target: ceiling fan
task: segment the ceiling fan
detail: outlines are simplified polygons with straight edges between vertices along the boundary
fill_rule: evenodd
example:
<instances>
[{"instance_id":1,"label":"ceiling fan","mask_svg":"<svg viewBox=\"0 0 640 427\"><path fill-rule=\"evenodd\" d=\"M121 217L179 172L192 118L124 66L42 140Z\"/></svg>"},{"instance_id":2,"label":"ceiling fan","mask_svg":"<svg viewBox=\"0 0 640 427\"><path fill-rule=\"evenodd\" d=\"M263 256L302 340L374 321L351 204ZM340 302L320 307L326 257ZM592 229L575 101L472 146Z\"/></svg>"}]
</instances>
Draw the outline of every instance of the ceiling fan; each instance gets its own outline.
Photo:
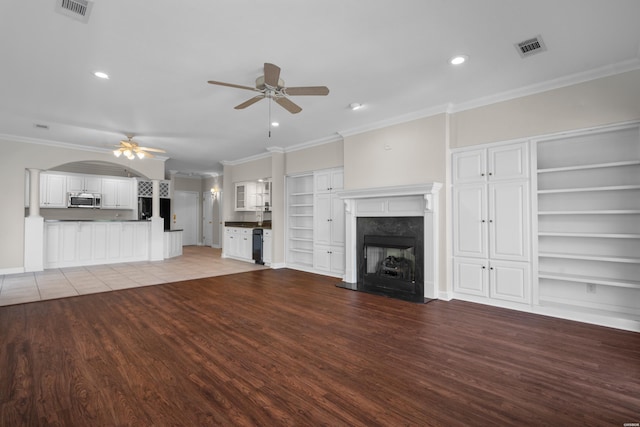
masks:
<instances>
[{"instance_id":1,"label":"ceiling fan","mask_svg":"<svg viewBox=\"0 0 640 427\"><path fill-rule=\"evenodd\" d=\"M278 104L291 113L294 114L301 112L302 108L290 100L288 96L312 95L319 96L327 96L330 90L325 86L289 87L285 87L285 83L280 77L280 73L281 69L276 65L269 63L264 63L264 75L257 78L255 87L246 86L216 81L210 80L209 84L225 86L259 92L259 94L240 104L234 107L236 109L244 109L265 98L273 99Z\"/></svg>"},{"instance_id":2,"label":"ceiling fan","mask_svg":"<svg viewBox=\"0 0 640 427\"><path fill-rule=\"evenodd\" d=\"M156 157L150 152L166 153L166 151L161 149L152 148L146 147L140 147L138 143L132 140L132 136L127 135L127 140L121 140L119 145L115 147L118 147L113 152L116 157L119 157L124 154L129 160L133 160L137 156L140 160L146 157L151 158Z\"/></svg>"}]
</instances>

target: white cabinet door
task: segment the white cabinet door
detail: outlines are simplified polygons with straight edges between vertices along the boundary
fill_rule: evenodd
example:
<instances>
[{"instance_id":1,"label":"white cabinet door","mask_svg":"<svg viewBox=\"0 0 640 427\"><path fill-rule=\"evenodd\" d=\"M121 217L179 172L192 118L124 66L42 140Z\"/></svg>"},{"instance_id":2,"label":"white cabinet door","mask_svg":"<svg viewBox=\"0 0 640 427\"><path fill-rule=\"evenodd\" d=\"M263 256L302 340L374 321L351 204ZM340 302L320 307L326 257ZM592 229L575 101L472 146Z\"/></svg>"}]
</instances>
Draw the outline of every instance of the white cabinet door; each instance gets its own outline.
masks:
<instances>
[{"instance_id":1,"label":"white cabinet door","mask_svg":"<svg viewBox=\"0 0 640 427\"><path fill-rule=\"evenodd\" d=\"M488 296L487 281L487 261L482 259L454 258L453 286L455 292L480 296Z\"/></svg>"},{"instance_id":2,"label":"white cabinet door","mask_svg":"<svg viewBox=\"0 0 640 427\"><path fill-rule=\"evenodd\" d=\"M314 244L331 245L331 194L327 193L317 194L315 198L314 209Z\"/></svg>"},{"instance_id":3,"label":"white cabinet door","mask_svg":"<svg viewBox=\"0 0 640 427\"><path fill-rule=\"evenodd\" d=\"M454 256L476 257L487 258L487 197L485 184L479 184L477 185L467 185L455 187L453 191L454 230L453 234L454 242Z\"/></svg>"},{"instance_id":4,"label":"white cabinet door","mask_svg":"<svg viewBox=\"0 0 640 427\"><path fill-rule=\"evenodd\" d=\"M331 245L339 245L344 246L345 242L345 212L344 201L335 194L332 193L330 202L331 204L331 242L330 240Z\"/></svg>"},{"instance_id":5,"label":"white cabinet door","mask_svg":"<svg viewBox=\"0 0 640 427\"><path fill-rule=\"evenodd\" d=\"M528 182L510 182L489 185L489 223L490 245L489 256L493 259L517 260L524 261L529 259L529 199Z\"/></svg>"},{"instance_id":6,"label":"white cabinet door","mask_svg":"<svg viewBox=\"0 0 640 427\"><path fill-rule=\"evenodd\" d=\"M102 178L100 177L80 175L67 175L67 192L74 192L94 193L98 194L102 192Z\"/></svg>"},{"instance_id":7,"label":"white cabinet door","mask_svg":"<svg viewBox=\"0 0 640 427\"><path fill-rule=\"evenodd\" d=\"M473 150L455 153L452 157L453 163L453 180L455 184L468 183L482 182L486 181L486 149L481 149L479 150Z\"/></svg>"},{"instance_id":8,"label":"white cabinet door","mask_svg":"<svg viewBox=\"0 0 640 427\"><path fill-rule=\"evenodd\" d=\"M40 176L40 205L44 208L67 208L67 195L66 176L62 175L42 173Z\"/></svg>"},{"instance_id":9,"label":"white cabinet door","mask_svg":"<svg viewBox=\"0 0 640 427\"><path fill-rule=\"evenodd\" d=\"M244 228L240 230L239 237L239 254L240 258L247 260L252 260L252 229Z\"/></svg>"},{"instance_id":10,"label":"white cabinet door","mask_svg":"<svg viewBox=\"0 0 640 427\"><path fill-rule=\"evenodd\" d=\"M529 164L528 147L526 143L517 143L485 149L471 150L454 153L452 158L453 162L453 178L454 184L474 183L490 181L503 180L523 179L528 177Z\"/></svg>"},{"instance_id":11,"label":"white cabinet door","mask_svg":"<svg viewBox=\"0 0 640 427\"><path fill-rule=\"evenodd\" d=\"M269 265L272 261L272 230L263 230L263 261Z\"/></svg>"},{"instance_id":12,"label":"white cabinet door","mask_svg":"<svg viewBox=\"0 0 640 427\"><path fill-rule=\"evenodd\" d=\"M313 268L319 271L328 272L331 270L331 256L330 252L329 247L325 246L314 246Z\"/></svg>"},{"instance_id":13,"label":"white cabinet door","mask_svg":"<svg viewBox=\"0 0 640 427\"><path fill-rule=\"evenodd\" d=\"M487 176L490 181L501 180L510 180L527 178L529 169L528 160L528 151L526 143L518 143L488 149L488 171Z\"/></svg>"},{"instance_id":14,"label":"white cabinet door","mask_svg":"<svg viewBox=\"0 0 640 427\"><path fill-rule=\"evenodd\" d=\"M490 264L490 297L497 299L525 303L530 302L530 268L529 263L492 260Z\"/></svg>"},{"instance_id":15,"label":"white cabinet door","mask_svg":"<svg viewBox=\"0 0 640 427\"><path fill-rule=\"evenodd\" d=\"M315 187L316 193L324 193L342 189L344 185L344 171L341 169L332 169L334 170L318 171L314 173Z\"/></svg>"},{"instance_id":16,"label":"white cabinet door","mask_svg":"<svg viewBox=\"0 0 640 427\"><path fill-rule=\"evenodd\" d=\"M102 194L101 207L104 209L133 209L133 194L134 190L133 181L129 179L120 179L104 178L102 181Z\"/></svg>"}]
</instances>

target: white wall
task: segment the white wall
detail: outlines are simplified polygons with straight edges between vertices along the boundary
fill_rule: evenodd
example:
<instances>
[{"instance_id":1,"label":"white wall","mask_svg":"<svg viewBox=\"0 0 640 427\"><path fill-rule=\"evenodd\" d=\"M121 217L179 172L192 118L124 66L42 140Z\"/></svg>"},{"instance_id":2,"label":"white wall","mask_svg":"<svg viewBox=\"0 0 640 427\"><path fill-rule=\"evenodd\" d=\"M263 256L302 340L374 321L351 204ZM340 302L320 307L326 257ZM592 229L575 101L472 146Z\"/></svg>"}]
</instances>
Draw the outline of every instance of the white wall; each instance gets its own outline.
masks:
<instances>
[{"instance_id":1,"label":"white wall","mask_svg":"<svg viewBox=\"0 0 640 427\"><path fill-rule=\"evenodd\" d=\"M164 179L164 161L153 159L145 159L144 161L116 158L109 152L97 152L14 140L5 136L0 136L0 180L3 184L3 207L0 211L0 271L7 270L12 271L23 268L24 247L25 185L25 169L32 168L47 170L69 162L92 161L102 161L120 164L145 176L152 179Z\"/></svg>"}]
</instances>

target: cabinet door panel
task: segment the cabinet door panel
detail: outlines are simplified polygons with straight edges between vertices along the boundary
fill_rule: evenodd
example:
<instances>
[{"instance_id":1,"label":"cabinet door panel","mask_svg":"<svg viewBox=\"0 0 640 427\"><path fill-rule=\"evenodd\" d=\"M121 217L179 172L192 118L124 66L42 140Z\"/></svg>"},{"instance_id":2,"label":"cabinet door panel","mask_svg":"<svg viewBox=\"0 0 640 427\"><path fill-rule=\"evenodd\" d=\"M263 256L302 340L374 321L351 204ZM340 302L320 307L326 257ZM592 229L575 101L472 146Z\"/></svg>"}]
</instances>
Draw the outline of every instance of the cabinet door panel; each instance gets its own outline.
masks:
<instances>
[{"instance_id":1,"label":"cabinet door panel","mask_svg":"<svg viewBox=\"0 0 640 427\"><path fill-rule=\"evenodd\" d=\"M331 245L345 245L345 234L344 201L336 195L332 195L331 198Z\"/></svg>"},{"instance_id":2,"label":"cabinet door panel","mask_svg":"<svg viewBox=\"0 0 640 427\"><path fill-rule=\"evenodd\" d=\"M490 296L493 298L510 301L528 303L530 300L530 268L528 263L504 261L492 261L490 271Z\"/></svg>"},{"instance_id":3,"label":"cabinet door panel","mask_svg":"<svg viewBox=\"0 0 640 427\"><path fill-rule=\"evenodd\" d=\"M332 210L331 201L331 195L327 193L323 194L319 194L315 197L314 212L314 243L329 245L331 241L331 208Z\"/></svg>"},{"instance_id":4,"label":"cabinet door panel","mask_svg":"<svg viewBox=\"0 0 640 427\"><path fill-rule=\"evenodd\" d=\"M488 177L490 181L499 180L505 180L526 178L528 175L528 153L526 143L520 143L500 147L496 147L488 149Z\"/></svg>"},{"instance_id":5,"label":"cabinet door panel","mask_svg":"<svg viewBox=\"0 0 640 427\"><path fill-rule=\"evenodd\" d=\"M529 200L528 183L521 182L511 183L490 184L489 188L490 196L489 211L490 247L490 257L511 260L527 260L529 252L529 214L528 210Z\"/></svg>"},{"instance_id":6,"label":"cabinet door panel","mask_svg":"<svg viewBox=\"0 0 640 427\"><path fill-rule=\"evenodd\" d=\"M331 255L328 247L315 247L313 254L313 268L317 270L330 271L331 267Z\"/></svg>"},{"instance_id":7,"label":"cabinet door panel","mask_svg":"<svg viewBox=\"0 0 640 427\"><path fill-rule=\"evenodd\" d=\"M486 228L486 187L482 184L478 185L468 185L455 188L453 194L454 198L453 202L454 206L454 256L487 257Z\"/></svg>"},{"instance_id":8,"label":"cabinet door panel","mask_svg":"<svg viewBox=\"0 0 640 427\"><path fill-rule=\"evenodd\" d=\"M486 181L486 152L483 148L482 150L475 150L456 153L453 156L453 179L455 184L466 183L482 182Z\"/></svg>"},{"instance_id":9,"label":"cabinet door panel","mask_svg":"<svg viewBox=\"0 0 640 427\"><path fill-rule=\"evenodd\" d=\"M486 260L467 259L454 259L454 273L453 277L454 285L454 291L462 293L481 296L485 296L488 294L486 285L487 279L487 264Z\"/></svg>"}]
</instances>

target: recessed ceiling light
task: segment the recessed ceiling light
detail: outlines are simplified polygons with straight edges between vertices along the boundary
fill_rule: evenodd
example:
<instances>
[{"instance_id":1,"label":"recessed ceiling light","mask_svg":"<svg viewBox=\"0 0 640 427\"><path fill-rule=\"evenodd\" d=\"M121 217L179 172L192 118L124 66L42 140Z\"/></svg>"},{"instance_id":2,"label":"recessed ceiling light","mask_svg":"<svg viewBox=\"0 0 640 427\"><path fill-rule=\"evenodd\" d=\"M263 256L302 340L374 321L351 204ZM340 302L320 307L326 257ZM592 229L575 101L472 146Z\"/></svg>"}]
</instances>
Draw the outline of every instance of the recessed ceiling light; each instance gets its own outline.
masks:
<instances>
[{"instance_id":1,"label":"recessed ceiling light","mask_svg":"<svg viewBox=\"0 0 640 427\"><path fill-rule=\"evenodd\" d=\"M279 123L277 122L272 122L271 125L273 127L278 127L279 125Z\"/></svg>"},{"instance_id":2,"label":"recessed ceiling light","mask_svg":"<svg viewBox=\"0 0 640 427\"><path fill-rule=\"evenodd\" d=\"M93 73L94 75L95 76L102 79L109 79L108 73L107 75L106 73L99 71L97 71Z\"/></svg>"},{"instance_id":3,"label":"recessed ceiling light","mask_svg":"<svg viewBox=\"0 0 640 427\"><path fill-rule=\"evenodd\" d=\"M359 103L351 103L349 106L349 108L355 111L356 110L363 108L363 105Z\"/></svg>"},{"instance_id":4,"label":"recessed ceiling light","mask_svg":"<svg viewBox=\"0 0 640 427\"><path fill-rule=\"evenodd\" d=\"M450 63L453 65L460 65L464 63L468 60L468 56L464 55L459 55L455 56L450 59Z\"/></svg>"}]
</instances>

